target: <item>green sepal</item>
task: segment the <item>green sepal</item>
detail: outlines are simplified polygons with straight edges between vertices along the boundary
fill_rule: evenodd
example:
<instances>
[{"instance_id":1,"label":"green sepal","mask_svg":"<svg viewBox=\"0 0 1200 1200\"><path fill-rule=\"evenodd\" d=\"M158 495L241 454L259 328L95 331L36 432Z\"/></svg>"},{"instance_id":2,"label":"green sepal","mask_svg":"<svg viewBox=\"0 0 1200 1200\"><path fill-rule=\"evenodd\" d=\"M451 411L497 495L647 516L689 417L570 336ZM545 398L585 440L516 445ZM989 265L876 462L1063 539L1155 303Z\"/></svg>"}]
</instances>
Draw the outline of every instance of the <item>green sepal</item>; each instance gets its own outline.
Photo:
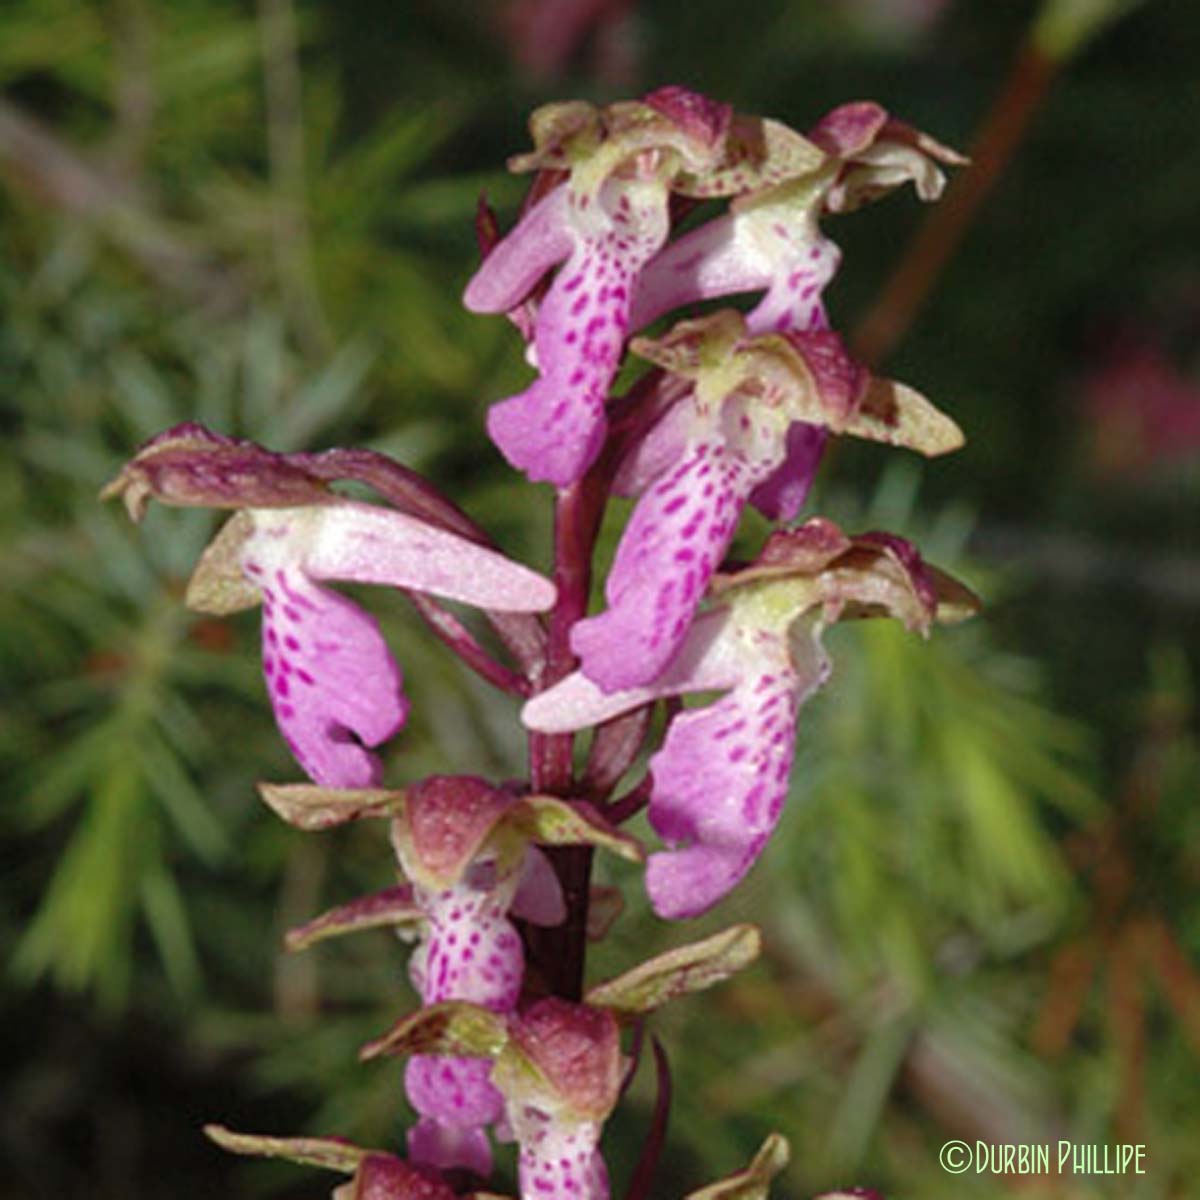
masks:
<instances>
[{"instance_id":1,"label":"green sepal","mask_svg":"<svg viewBox=\"0 0 1200 1200\"><path fill-rule=\"evenodd\" d=\"M203 1131L208 1138L226 1151L240 1155L283 1159L297 1164L314 1166L353 1175L364 1158L371 1154L383 1152L364 1149L340 1138L288 1137L237 1133L217 1124L205 1125Z\"/></svg>"},{"instance_id":2,"label":"green sepal","mask_svg":"<svg viewBox=\"0 0 1200 1200\"><path fill-rule=\"evenodd\" d=\"M817 171L827 162L827 155L816 145L780 121L745 115L735 115L727 135L720 160L699 176L683 171L673 184L673 191L697 198L716 198L754 193Z\"/></svg>"},{"instance_id":3,"label":"green sepal","mask_svg":"<svg viewBox=\"0 0 1200 1200\"><path fill-rule=\"evenodd\" d=\"M332 909L309 921L288 931L284 939L285 948L290 952L304 950L321 941L368 929L391 926L414 931L425 919L425 914L414 902L411 885L399 884L364 896Z\"/></svg>"},{"instance_id":4,"label":"green sepal","mask_svg":"<svg viewBox=\"0 0 1200 1200\"><path fill-rule=\"evenodd\" d=\"M360 1049L360 1059L365 1061L379 1057L392 1057L411 1054L445 1054L458 1056L497 1058L508 1042L509 1034L504 1018L483 1007L463 1001L446 1001L424 1007L395 1024L387 1033Z\"/></svg>"},{"instance_id":5,"label":"green sepal","mask_svg":"<svg viewBox=\"0 0 1200 1200\"><path fill-rule=\"evenodd\" d=\"M789 1158L788 1142L780 1134L772 1133L764 1142L747 1168L743 1170L689 1194L684 1200L767 1200L771 1182L787 1165Z\"/></svg>"},{"instance_id":6,"label":"green sepal","mask_svg":"<svg viewBox=\"0 0 1200 1200\"><path fill-rule=\"evenodd\" d=\"M739 924L698 942L678 947L642 963L614 979L591 988L586 996L586 1003L593 1007L606 1008L621 1016L632 1017L653 1011L673 998L705 989L725 980L754 961L761 951L761 933L755 925Z\"/></svg>"},{"instance_id":7,"label":"green sepal","mask_svg":"<svg viewBox=\"0 0 1200 1200\"><path fill-rule=\"evenodd\" d=\"M185 604L193 611L222 616L259 606L262 600L261 591L246 577L241 565L245 544L254 532L254 519L252 513L243 510L235 513L221 528L202 554L189 580L185 595Z\"/></svg>"},{"instance_id":8,"label":"green sepal","mask_svg":"<svg viewBox=\"0 0 1200 1200\"><path fill-rule=\"evenodd\" d=\"M614 828L592 806L579 802L569 802L555 796L535 794L524 797L503 816L502 822L516 830L528 841L546 845L588 845L605 849L628 861L641 864L645 859L645 849L637 839Z\"/></svg>"},{"instance_id":9,"label":"green sepal","mask_svg":"<svg viewBox=\"0 0 1200 1200\"><path fill-rule=\"evenodd\" d=\"M326 830L355 820L392 817L403 806L406 796L404 790L372 789L335 789L313 784L279 784L259 783L258 788L262 800L285 822L299 829L310 832Z\"/></svg>"}]
</instances>

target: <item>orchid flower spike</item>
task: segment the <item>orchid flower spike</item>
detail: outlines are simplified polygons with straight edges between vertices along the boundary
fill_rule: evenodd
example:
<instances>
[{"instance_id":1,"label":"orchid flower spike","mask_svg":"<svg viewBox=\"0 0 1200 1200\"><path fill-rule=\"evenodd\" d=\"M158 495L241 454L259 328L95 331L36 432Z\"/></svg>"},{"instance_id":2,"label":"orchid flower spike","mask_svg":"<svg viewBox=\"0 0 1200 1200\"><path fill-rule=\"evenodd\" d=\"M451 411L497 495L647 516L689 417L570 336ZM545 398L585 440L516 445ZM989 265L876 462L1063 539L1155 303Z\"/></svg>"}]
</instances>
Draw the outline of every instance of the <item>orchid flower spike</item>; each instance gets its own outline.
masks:
<instances>
[{"instance_id":1,"label":"orchid flower spike","mask_svg":"<svg viewBox=\"0 0 1200 1200\"><path fill-rule=\"evenodd\" d=\"M789 439L797 424L904 446L932 456L954 449L963 441L958 427L915 390L875 377L850 359L837 335L823 330L749 336L745 319L730 309L679 324L660 340L635 340L634 350L669 371L695 381L691 392L673 406L625 464L619 485L643 493L624 531L606 586L607 611L574 624L570 643L588 677L608 691L646 685L659 676L683 643L696 608L733 537L744 504L791 457L797 472L785 482L799 495L806 491L816 466L815 454L800 462Z\"/></svg>"},{"instance_id":2,"label":"orchid flower spike","mask_svg":"<svg viewBox=\"0 0 1200 1200\"><path fill-rule=\"evenodd\" d=\"M641 101L620 102L599 110L586 102L553 103L535 111L529 124L536 149L510 161L511 170L567 170L567 180L542 197L487 257L465 290L464 304L474 312L499 313L515 309L550 268L563 264L540 306L530 356L540 376L527 390L493 406L487 420L490 435L507 459L532 479L567 486L580 477L598 454L605 432L604 404L623 349L636 276L665 242L669 231L668 197L720 161L731 117L730 108L678 87L656 90Z\"/></svg>"},{"instance_id":3,"label":"orchid flower spike","mask_svg":"<svg viewBox=\"0 0 1200 1200\"><path fill-rule=\"evenodd\" d=\"M305 785L260 785L264 801L282 818L301 829L317 830L364 818L390 817L394 848L406 883L344 905L291 932L286 940L293 950L356 929L389 924L418 941L408 966L413 983L425 1006L465 1001L495 1015L514 1012L521 992L525 953L512 917L537 925L554 927L567 917L559 881L539 845L586 845L605 849L638 863L645 859L638 841L610 827L588 804L539 795L520 796L470 776L434 776L400 792L381 789L330 789ZM489 1081L491 1065L482 1055L417 1054L408 1064L405 1089L420 1118L407 1137L410 1161L438 1168L466 1167L485 1177L491 1171L491 1149L486 1130L503 1116L503 1099Z\"/></svg>"},{"instance_id":4,"label":"orchid flower spike","mask_svg":"<svg viewBox=\"0 0 1200 1200\"><path fill-rule=\"evenodd\" d=\"M608 846L629 857L641 858L636 842L607 828L600 818L550 797L517 798L477 779L434 777L409 790L406 805L393 821L393 842L404 874L413 882L415 904L426 918L423 936L409 963L411 979L425 1005L452 1000L468 1000L500 1014L514 1011L519 997L524 965L521 939L510 916L543 926L560 925L567 915L562 892L552 867L531 838ZM467 1166L486 1178L492 1166L485 1128L502 1117L502 1098L489 1081L491 1063L481 1058L417 1055L406 1066L406 1091L421 1119L407 1134L411 1160L440 1167Z\"/></svg>"},{"instance_id":5,"label":"orchid flower spike","mask_svg":"<svg viewBox=\"0 0 1200 1200\"><path fill-rule=\"evenodd\" d=\"M261 604L263 612L263 667L276 720L298 763L316 783L332 787L364 787L378 783L382 766L371 750L395 734L408 716L401 675L375 619L354 603L320 585L325 580L381 584L419 591L501 612L535 612L553 606L555 587L541 576L427 517L346 499L327 488L332 463L337 477L376 484L377 461L342 451L343 458L274 454L252 443L227 438L191 424L170 430L148 442L101 494L123 496L132 516L138 520L151 497L168 504L239 509L204 553L189 584L186 601L193 610L224 615ZM414 505L436 513L427 496L415 495Z\"/></svg>"},{"instance_id":6,"label":"orchid flower spike","mask_svg":"<svg viewBox=\"0 0 1200 1200\"><path fill-rule=\"evenodd\" d=\"M796 530L775 533L751 567L713 581L719 603L693 621L680 653L656 679L644 686L608 694L581 670L526 703L521 717L528 728L549 733L584 729L663 697L715 689L729 693L714 704L675 716L661 749L649 762L653 783L649 806L650 823L670 848L650 856L646 888L656 913L667 918L695 917L730 892L756 861L777 822L787 791L794 750L794 724L800 705L824 683L831 669L822 645L823 629L844 617L891 616L924 633L934 620L959 620L976 610L975 598L961 585L923 562L910 543L883 533L849 538L831 522L817 518Z\"/></svg>"}]
</instances>

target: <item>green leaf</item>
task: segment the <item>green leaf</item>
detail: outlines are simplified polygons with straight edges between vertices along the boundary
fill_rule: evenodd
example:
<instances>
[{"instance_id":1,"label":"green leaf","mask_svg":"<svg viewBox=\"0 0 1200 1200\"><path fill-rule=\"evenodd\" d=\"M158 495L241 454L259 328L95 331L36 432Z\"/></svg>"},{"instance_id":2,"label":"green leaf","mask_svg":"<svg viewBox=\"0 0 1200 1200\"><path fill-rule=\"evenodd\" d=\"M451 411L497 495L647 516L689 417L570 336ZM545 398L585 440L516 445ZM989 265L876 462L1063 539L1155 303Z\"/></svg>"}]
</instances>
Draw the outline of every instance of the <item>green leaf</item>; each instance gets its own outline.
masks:
<instances>
[{"instance_id":1,"label":"green leaf","mask_svg":"<svg viewBox=\"0 0 1200 1200\"><path fill-rule=\"evenodd\" d=\"M141 894L142 907L168 978L178 993L187 996L195 995L199 989L201 974L186 909L177 883L160 860L151 866L142 879Z\"/></svg>"}]
</instances>

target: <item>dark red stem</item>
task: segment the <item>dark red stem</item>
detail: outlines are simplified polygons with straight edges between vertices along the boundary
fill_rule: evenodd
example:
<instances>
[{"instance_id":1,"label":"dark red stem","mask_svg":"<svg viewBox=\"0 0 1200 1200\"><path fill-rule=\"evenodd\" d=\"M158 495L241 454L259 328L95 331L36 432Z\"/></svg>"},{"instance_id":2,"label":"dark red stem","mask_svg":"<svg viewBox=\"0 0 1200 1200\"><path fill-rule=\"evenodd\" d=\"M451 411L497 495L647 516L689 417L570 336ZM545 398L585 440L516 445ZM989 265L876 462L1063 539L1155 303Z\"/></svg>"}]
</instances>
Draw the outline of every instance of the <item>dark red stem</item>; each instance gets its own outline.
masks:
<instances>
[{"instance_id":1,"label":"dark red stem","mask_svg":"<svg viewBox=\"0 0 1200 1200\"><path fill-rule=\"evenodd\" d=\"M652 1036L652 1048L655 1062L657 1082L657 1095L649 1130L640 1156L630 1181L625 1200L649 1200L656 1170L665 1145L672 1095L672 1078L666 1054L658 1037Z\"/></svg>"},{"instance_id":2,"label":"dark red stem","mask_svg":"<svg viewBox=\"0 0 1200 1200\"><path fill-rule=\"evenodd\" d=\"M648 804L653 784L653 777L648 772L635 786L604 809L604 815L612 825L619 825L628 820L642 810Z\"/></svg>"},{"instance_id":3,"label":"dark red stem","mask_svg":"<svg viewBox=\"0 0 1200 1200\"><path fill-rule=\"evenodd\" d=\"M569 643L570 628L587 613L595 543L608 492L610 473L599 467L582 480L560 492L556 501L554 579L559 593L550 617L544 669L534 678L534 692L550 688L578 665ZM580 1000L582 992L592 852L588 847L546 849L562 886L568 914L564 924L550 929L527 928L527 946L549 992L573 1000ZM569 797L576 789L573 762L573 734L529 734L530 783L534 791Z\"/></svg>"},{"instance_id":4,"label":"dark red stem","mask_svg":"<svg viewBox=\"0 0 1200 1200\"><path fill-rule=\"evenodd\" d=\"M525 677L496 661L461 622L425 593L410 590L408 597L431 631L469 667L488 682L499 689L515 696L529 696L531 688Z\"/></svg>"}]
</instances>

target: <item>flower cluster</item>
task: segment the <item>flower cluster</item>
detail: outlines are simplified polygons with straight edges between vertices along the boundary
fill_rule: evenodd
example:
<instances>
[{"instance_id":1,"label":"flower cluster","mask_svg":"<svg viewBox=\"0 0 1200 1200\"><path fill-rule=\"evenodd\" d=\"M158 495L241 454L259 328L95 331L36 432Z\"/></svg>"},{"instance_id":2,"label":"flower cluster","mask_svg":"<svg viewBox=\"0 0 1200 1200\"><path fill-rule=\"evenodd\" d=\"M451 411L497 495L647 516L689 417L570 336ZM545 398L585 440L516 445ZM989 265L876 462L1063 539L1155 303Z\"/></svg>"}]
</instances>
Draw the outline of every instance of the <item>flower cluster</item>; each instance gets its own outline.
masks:
<instances>
[{"instance_id":1,"label":"flower cluster","mask_svg":"<svg viewBox=\"0 0 1200 1200\"><path fill-rule=\"evenodd\" d=\"M857 364L830 325L822 298L840 259L820 224L910 182L923 200L935 199L957 154L868 102L840 106L804 134L674 86L630 102L550 104L532 116L533 150L510 163L535 177L524 212L506 237L481 207L482 264L464 293L469 309L508 315L523 335L535 377L525 390L492 405L487 430L509 463L557 489L554 582L498 553L482 530L426 480L378 453L349 450L284 455L189 424L150 440L107 488L139 519L150 500L235 511L199 562L186 596L193 609L218 615L261 606L265 687L281 733L311 783L262 785L263 800L289 823L311 832L362 818L388 821L400 875L396 884L337 907L288 935L293 950L358 929L389 924L413 944L408 971L421 1005L362 1051L365 1059L407 1055L406 1090L418 1118L407 1135L407 1159L332 1139L285 1139L209 1131L227 1149L312 1163L350 1175L339 1200L441 1200L478 1192L493 1169L493 1140L518 1142L517 1184L524 1200L608 1200L610 1180L599 1148L602 1129L636 1063L642 1020L667 1000L720 982L757 956L758 931L746 925L668 952L587 990L583 978L584 944L618 914L619 898L589 886L595 848L643 863L652 907L667 920L697 916L729 894L762 854L790 791L798 711L832 671L821 637L834 621L893 617L915 632L971 614L975 597L893 534L850 534L815 515L796 527L829 437L850 436L937 456L961 445L959 428L919 393ZM531 751L529 780L492 782L471 775L435 776L385 788L381 752L408 715L401 673L376 619L328 583L385 584L404 593L447 647L498 689L521 698ZM609 497L635 498L604 588L605 609L586 615L595 537ZM786 1142L773 1135L746 1169L692 1194L692 1200L763 1196L787 1160ZM782 524L749 564L726 559L746 505ZM618 782L640 761L659 702L668 702L667 730L640 783L614 799ZM617 826L644 806L663 847L648 854ZM446 600L482 610L490 636L443 607ZM632 354L644 373L622 396L612 392ZM576 769L572 736L595 729L586 766ZM750 305L695 314L694 304L737 295ZM723 209L680 233L682 219L702 201ZM381 502L367 503L338 491L339 483L366 485ZM647 1144L646 1162L660 1150L666 1107ZM665 1056L655 1043L662 1106L668 1102ZM706 706L683 709L678 697L719 692ZM631 1200L650 1194L642 1171Z\"/></svg>"}]
</instances>

